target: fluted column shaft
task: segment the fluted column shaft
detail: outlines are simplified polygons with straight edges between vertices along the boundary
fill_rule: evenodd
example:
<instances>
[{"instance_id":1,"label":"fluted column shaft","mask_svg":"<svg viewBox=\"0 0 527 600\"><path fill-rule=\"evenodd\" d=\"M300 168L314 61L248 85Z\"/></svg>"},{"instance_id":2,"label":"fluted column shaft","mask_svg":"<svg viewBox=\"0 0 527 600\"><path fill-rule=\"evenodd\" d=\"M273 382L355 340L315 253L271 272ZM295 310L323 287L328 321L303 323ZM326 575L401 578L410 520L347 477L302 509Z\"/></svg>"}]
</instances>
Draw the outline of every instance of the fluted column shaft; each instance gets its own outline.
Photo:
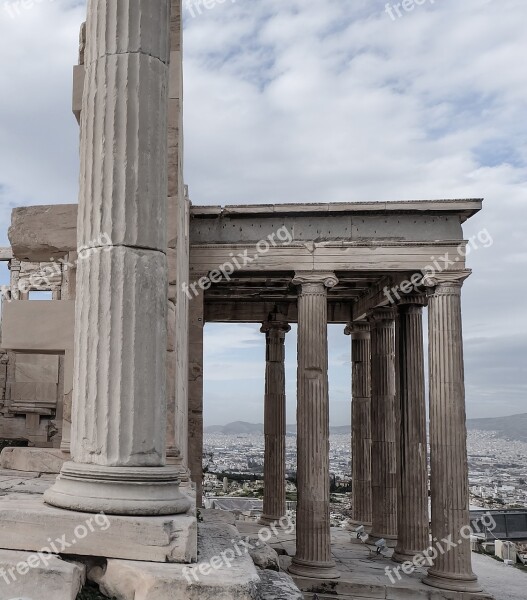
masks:
<instances>
[{"instance_id":1,"label":"fluted column shaft","mask_svg":"<svg viewBox=\"0 0 527 600\"><path fill-rule=\"evenodd\" d=\"M286 515L286 493L285 488L286 466L286 405L285 382L285 335L291 329L288 324L279 320L270 320L263 324L261 331L266 334L266 361L264 415L265 454L264 471L264 493L262 523L267 524L276 522Z\"/></svg>"},{"instance_id":2,"label":"fluted column shaft","mask_svg":"<svg viewBox=\"0 0 527 600\"><path fill-rule=\"evenodd\" d=\"M352 522L356 525L362 525L369 528L372 523L371 472L371 337L370 324L366 322L356 322L347 327L345 333L352 336Z\"/></svg>"},{"instance_id":3,"label":"fluted column shaft","mask_svg":"<svg viewBox=\"0 0 527 600\"><path fill-rule=\"evenodd\" d=\"M327 287L333 287L338 282L333 274L309 274L297 274L293 282L300 286L298 301L298 345L297 434L297 473L298 487L296 555L289 570L294 574L308 577L333 578L337 576L331 554L330 522L329 441L328 353L327 328Z\"/></svg>"},{"instance_id":4,"label":"fluted column shaft","mask_svg":"<svg viewBox=\"0 0 527 600\"><path fill-rule=\"evenodd\" d=\"M398 307L399 318L397 342L399 411L400 415L398 451L398 540L393 559L401 563L412 559L415 555L424 552L429 546L428 481L426 413L422 311L427 298L423 295L406 297Z\"/></svg>"},{"instance_id":5,"label":"fluted column shaft","mask_svg":"<svg viewBox=\"0 0 527 600\"><path fill-rule=\"evenodd\" d=\"M204 349L203 345L204 327L204 291L198 288L199 292L189 303L189 324L188 397L188 464L191 474L191 478L196 486L196 499L198 507L202 506L203 486L203 438L204 434L203 415L203 395L204 391L203 368ZM192 274L191 278L199 281L201 275Z\"/></svg>"},{"instance_id":6,"label":"fluted column shaft","mask_svg":"<svg viewBox=\"0 0 527 600\"><path fill-rule=\"evenodd\" d=\"M79 247L91 248L78 254L74 375L71 451L74 463L66 463L55 487L45 496L48 502L67 508L136 514L181 512L179 489L172 470L165 468L166 408L167 286L167 120L170 0L122 2L111 0L88 0L86 70L81 123L81 168L77 236ZM162 495L156 487L163 480Z\"/></svg>"},{"instance_id":7,"label":"fluted column shaft","mask_svg":"<svg viewBox=\"0 0 527 600\"><path fill-rule=\"evenodd\" d=\"M429 299L429 357L430 379L430 433L432 520L432 537L440 541L451 540L453 547L442 542L448 550L437 555L424 583L446 590L474 592L482 590L472 569L470 540L466 533L469 522L469 504L466 418L461 303L461 293L462 283L468 274L464 272L455 274L443 274L428 281L432 288Z\"/></svg>"},{"instance_id":8,"label":"fluted column shaft","mask_svg":"<svg viewBox=\"0 0 527 600\"><path fill-rule=\"evenodd\" d=\"M19 283L21 267L21 262L16 259L12 259L9 263L10 275L10 282L11 298L14 300L20 300L20 290Z\"/></svg>"},{"instance_id":9,"label":"fluted column shaft","mask_svg":"<svg viewBox=\"0 0 527 600\"><path fill-rule=\"evenodd\" d=\"M395 372L395 323L396 313L395 309L381 308L374 311L371 317L372 390L371 413L372 443L372 527L371 538L376 539L384 538L390 546L394 546L397 539L397 428L398 417Z\"/></svg>"}]
</instances>

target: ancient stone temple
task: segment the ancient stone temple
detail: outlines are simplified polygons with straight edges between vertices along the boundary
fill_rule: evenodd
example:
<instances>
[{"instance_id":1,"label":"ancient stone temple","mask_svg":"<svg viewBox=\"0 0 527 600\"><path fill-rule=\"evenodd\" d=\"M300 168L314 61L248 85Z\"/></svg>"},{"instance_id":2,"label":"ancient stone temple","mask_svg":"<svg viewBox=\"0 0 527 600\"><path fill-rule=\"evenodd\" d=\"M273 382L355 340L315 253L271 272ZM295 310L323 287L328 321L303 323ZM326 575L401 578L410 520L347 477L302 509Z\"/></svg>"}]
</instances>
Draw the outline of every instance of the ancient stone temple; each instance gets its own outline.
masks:
<instances>
[{"instance_id":1,"label":"ancient stone temple","mask_svg":"<svg viewBox=\"0 0 527 600\"><path fill-rule=\"evenodd\" d=\"M78 65L74 69L73 111L80 123L81 174L78 204L15 208L9 233L11 247L0 251L11 271L11 284L3 295L0 365L0 437L27 441L29 448L6 448L1 457L3 472L41 473L42 486L32 494L11 493L0 498L0 566L17 565L27 553L49 547L50 541L104 513L109 525L74 539L75 551L52 547L50 553L67 559L62 568L42 564L31 573L31 583L19 577L0 599L32 593L41 600L74 598L85 574L110 596L140 600L176 600L180 598L312 598L315 592L349 597L487 599L472 570L469 536L431 562L423 561L417 575L403 578L392 596L390 581L360 570L366 548L348 532L345 547L359 557L349 573L342 570L330 524L328 356L327 323L340 323L352 346L352 386L353 523L368 532L371 548L393 548L393 563L411 560L428 549L434 539L458 539L469 521L461 303L462 286L468 275L463 223L482 209L478 199L375 203L193 206L183 179L182 29L180 0L89 0ZM265 349L265 484L263 516L257 527L272 527L275 547L282 545L280 572L256 569L248 555L231 551L238 537L249 533L230 516L202 511L204 325L212 323L259 323ZM294 549L286 545L276 524L285 517L285 341L293 323L298 325L297 455L298 497ZM424 308L428 313L430 404L428 442L423 333ZM58 596L46 590L52 578L69 582ZM45 302L32 299L43 292L51 295Z\"/></svg>"}]
</instances>

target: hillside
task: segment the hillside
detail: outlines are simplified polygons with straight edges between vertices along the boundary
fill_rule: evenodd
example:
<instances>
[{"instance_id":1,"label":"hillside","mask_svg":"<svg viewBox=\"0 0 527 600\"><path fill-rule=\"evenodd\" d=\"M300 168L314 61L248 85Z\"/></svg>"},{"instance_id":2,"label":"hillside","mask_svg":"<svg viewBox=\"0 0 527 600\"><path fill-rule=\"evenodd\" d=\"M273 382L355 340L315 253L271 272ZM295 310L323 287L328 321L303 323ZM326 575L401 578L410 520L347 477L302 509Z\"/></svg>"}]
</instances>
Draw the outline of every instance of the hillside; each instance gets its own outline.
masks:
<instances>
[{"instance_id":1,"label":"hillside","mask_svg":"<svg viewBox=\"0 0 527 600\"><path fill-rule=\"evenodd\" d=\"M256 424L238 421L222 426L209 426L204 428L204 432L209 434L218 433L228 435L253 434L263 434L264 428L263 424ZM351 428L348 426L337 426L329 428L332 434L346 434L351 433ZM286 429L288 434L296 434L296 424L291 425L287 425Z\"/></svg>"},{"instance_id":2,"label":"hillside","mask_svg":"<svg viewBox=\"0 0 527 600\"><path fill-rule=\"evenodd\" d=\"M467 421L467 427L469 430L484 431L496 431L502 439L513 440L527 442L527 413L505 417L477 419L471 419Z\"/></svg>"},{"instance_id":3,"label":"hillside","mask_svg":"<svg viewBox=\"0 0 527 600\"><path fill-rule=\"evenodd\" d=\"M467 420L467 429L475 431L496 431L501 438L511 440L515 440L527 442L527 413L505 417L477 419L471 419ZM218 433L228 435L257 434L263 434L264 426L260 423L256 424L241 421L237 421L223 426L213 426L205 427L205 433ZM351 433L351 426L332 426L329 431L333 434L342 434L346 435ZM296 424L289 424L287 427L287 434L296 434Z\"/></svg>"}]
</instances>

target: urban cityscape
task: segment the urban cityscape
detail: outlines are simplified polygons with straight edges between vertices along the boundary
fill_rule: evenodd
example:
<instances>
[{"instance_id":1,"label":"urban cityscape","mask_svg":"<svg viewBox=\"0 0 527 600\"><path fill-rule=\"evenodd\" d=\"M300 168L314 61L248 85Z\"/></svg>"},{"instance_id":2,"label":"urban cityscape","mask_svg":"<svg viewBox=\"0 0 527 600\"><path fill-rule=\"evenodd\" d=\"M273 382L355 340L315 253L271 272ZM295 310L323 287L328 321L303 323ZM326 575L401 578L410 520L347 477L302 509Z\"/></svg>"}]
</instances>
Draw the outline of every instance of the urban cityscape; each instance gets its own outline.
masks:
<instances>
[{"instance_id":1,"label":"urban cityscape","mask_svg":"<svg viewBox=\"0 0 527 600\"><path fill-rule=\"evenodd\" d=\"M527 442L501 438L499 432L475 430L469 430L468 435L469 482L472 509L527 509ZM205 433L204 448L205 496L233 496L261 498L263 490L264 434L255 424L252 432L226 433L217 431ZM330 435L330 463L332 498L332 524L337 526L345 523L349 513L351 481L351 448L350 431L341 434L342 427ZM296 497L296 434L290 425L286 439L286 469L288 480L288 499L294 501ZM229 485L223 484L226 477ZM231 431L236 431L236 427L231 427Z\"/></svg>"}]
</instances>

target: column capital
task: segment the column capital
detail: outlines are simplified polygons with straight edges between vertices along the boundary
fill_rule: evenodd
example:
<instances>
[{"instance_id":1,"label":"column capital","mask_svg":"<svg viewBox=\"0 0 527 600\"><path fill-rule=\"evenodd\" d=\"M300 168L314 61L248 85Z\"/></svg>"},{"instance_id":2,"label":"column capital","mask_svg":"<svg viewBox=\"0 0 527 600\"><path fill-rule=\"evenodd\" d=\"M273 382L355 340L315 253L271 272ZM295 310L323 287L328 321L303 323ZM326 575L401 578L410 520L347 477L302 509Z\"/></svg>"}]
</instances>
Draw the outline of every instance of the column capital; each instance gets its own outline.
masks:
<instances>
[{"instance_id":1,"label":"column capital","mask_svg":"<svg viewBox=\"0 0 527 600\"><path fill-rule=\"evenodd\" d=\"M466 269L468 270L444 272L431 274L426 274L423 278L423 285L428 288L428 294L449 293L460 293L461 288L465 280L472 274L472 270Z\"/></svg>"},{"instance_id":2,"label":"column capital","mask_svg":"<svg viewBox=\"0 0 527 600\"><path fill-rule=\"evenodd\" d=\"M356 322L351 322L345 327L344 334L348 336L352 336L352 339L358 340L361 339L370 339L371 331L371 324L367 321L358 321Z\"/></svg>"},{"instance_id":3,"label":"column capital","mask_svg":"<svg viewBox=\"0 0 527 600\"><path fill-rule=\"evenodd\" d=\"M8 266L9 270L12 271L20 271L21 269L21 261L17 259L14 258L9 261Z\"/></svg>"},{"instance_id":4,"label":"column capital","mask_svg":"<svg viewBox=\"0 0 527 600\"><path fill-rule=\"evenodd\" d=\"M388 322L393 321L397 318L397 309L393 307L379 307L372 310L368 317L368 321L373 325L384 322Z\"/></svg>"},{"instance_id":5,"label":"column capital","mask_svg":"<svg viewBox=\"0 0 527 600\"><path fill-rule=\"evenodd\" d=\"M420 308L425 307L428 303L428 299L426 293L413 293L402 297L397 302L397 307L405 309L413 307Z\"/></svg>"},{"instance_id":6,"label":"column capital","mask_svg":"<svg viewBox=\"0 0 527 600\"><path fill-rule=\"evenodd\" d=\"M275 331L284 334L288 333L291 329L291 327L287 321L285 316L275 313L274 314L269 315L269 319L262 323L262 328L261 326L260 332L266 334Z\"/></svg>"},{"instance_id":7,"label":"column capital","mask_svg":"<svg viewBox=\"0 0 527 600\"><path fill-rule=\"evenodd\" d=\"M322 285L327 288L334 288L338 283L338 279L334 272L306 271L296 271L295 276L292 281L293 284L299 286L318 286Z\"/></svg>"}]
</instances>

